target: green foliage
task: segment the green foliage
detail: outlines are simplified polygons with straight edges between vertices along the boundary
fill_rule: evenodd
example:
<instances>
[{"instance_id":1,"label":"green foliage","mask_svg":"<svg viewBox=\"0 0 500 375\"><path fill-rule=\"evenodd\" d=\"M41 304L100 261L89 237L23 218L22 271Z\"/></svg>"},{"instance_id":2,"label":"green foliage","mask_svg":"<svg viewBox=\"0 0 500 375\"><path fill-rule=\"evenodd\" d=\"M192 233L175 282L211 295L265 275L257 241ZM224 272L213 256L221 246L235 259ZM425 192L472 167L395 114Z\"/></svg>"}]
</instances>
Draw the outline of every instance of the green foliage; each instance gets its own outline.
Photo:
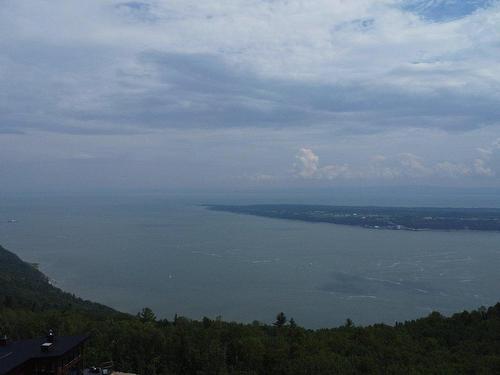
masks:
<instances>
[{"instance_id":1,"label":"green foliage","mask_svg":"<svg viewBox=\"0 0 500 375\"><path fill-rule=\"evenodd\" d=\"M0 304L7 307L29 309L33 311L43 311L49 309L61 309L68 310L75 309L98 313L108 314L113 312L118 313L106 306L92 302L83 300L59 289L51 285L47 277L32 265L23 261L19 257L0 246Z\"/></svg>"},{"instance_id":2,"label":"green foliage","mask_svg":"<svg viewBox=\"0 0 500 375\"><path fill-rule=\"evenodd\" d=\"M425 318L389 326L382 324L365 327L356 326L349 320L340 328L309 330L300 327L291 319L287 325L285 313L278 314L275 325L267 325L256 322L245 324L224 321L219 317L213 320L206 317L199 321L176 316L173 321L157 320L152 310L146 307L136 316L121 314L102 306L79 300L39 280L40 274L17 263L21 261L16 257L10 260L17 266L13 270L3 267L0 275L0 290L7 286L9 291L0 302L0 334L5 333L13 339L41 336L51 328L59 335L90 333L91 337L84 354L88 365L113 360L119 370L150 375L171 374L361 374L500 374L500 303L487 309L482 307L476 311L459 313L447 318L435 312ZM45 307L30 308L34 296L45 302ZM34 284L42 288L39 294L35 296ZM15 279L18 283L15 288L9 282Z\"/></svg>"},{"instance_id":3,"label":"green foliage","mask_svg":"<svg viewBox=\"0 0 500 375\"><path fill-rule=\"evenodd\" d=\"M278 327L282 327L286 324L287 320L287 319L284 313L282 312L281 312L276 316L276 320L274 323L275 326Z\"/></svg>"},{"instance_id":4,"label":"green foliage","mask_svg":"<svg viewBox=\"0 0 500 375\"><path fill-rule=\"evenodd\" d=\"M500 303L483 312L477 311L460 313L448 318L433 314L425 318L400 324L394 327L381 324L365 327L343 326L338 328L315 330L307 330L299 326L284 325L280 327L258 324L241 324L208 319L197 321L178 317L176 323L165 321L144 321L141 317L125 315L104 317L87 311L61 310L32 311L28 309L4 307L0 309L0 329L13 338L40 336L52 327L57 334L90 333L92 337L86 350L86 360L88 364L112 360L120 370L148 374L328 374L332 373L353 374L357 373L380 374L423 374L500 373Z\"/></svg>"},{"instance_id":5,"label":"green foliage","mask_svg":"<svg viewBox=\"0 0 500 375\"><path fill-rule=\"evenodd\" d=\"M137 317L143 322L154 322L156 321L156 317L154 313L150 308L146 307L144 308L143 308L141 312L137 314Z\"/></svg>"}]
</instances>

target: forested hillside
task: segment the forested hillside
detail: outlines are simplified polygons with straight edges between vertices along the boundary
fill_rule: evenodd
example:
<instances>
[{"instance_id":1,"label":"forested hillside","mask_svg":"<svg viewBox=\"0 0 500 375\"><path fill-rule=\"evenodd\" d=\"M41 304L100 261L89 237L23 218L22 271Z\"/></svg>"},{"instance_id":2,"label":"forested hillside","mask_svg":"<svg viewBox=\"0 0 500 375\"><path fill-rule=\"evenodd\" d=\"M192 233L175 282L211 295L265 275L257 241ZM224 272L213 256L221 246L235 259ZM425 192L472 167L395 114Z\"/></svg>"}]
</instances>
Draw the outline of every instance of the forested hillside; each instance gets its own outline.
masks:
<instances>
[{"instance_id":1,"label":"forested hillside","mask_svg":"<svg viewBox=\"0 0 500 375\"><path fill-rule=\"evenodd\" d=\"M14 308L27 308L33 311L39 311L51 309L78 309L84 311L88 311L106 313L112 313L113 309L103 305L81 299L63 291L51 285L47 277L32 265L23 261L16 255L8 251L0 245L0 301L3 301L3 306Z\"/></svg>"},{"instance_id":2,"label":"forested hillside","mask_svg":"<svg viewBox=\"0 0 500 375\"><path fill-rule=\"evenodd\" d=\"M446 318L435 312L425 318L389 326L381 324L365 327L357 327L348 320L343 327L315 330L307 330L286 319L285 314L279 314L274 325L233 323L205 318L199 322L176 316L173 320L157 320L152 311L146 308L136 316L117 313L100 305L85 302L52 287L43 275L0 247L0 333L5 333L14 339L42 335L51 327L58 334L90 333L92 337L87 349L86 358L88 364L111 360L122 370L151 375L162 374L368 374L487 374L500 373L500 305L471 312L462 312Z\"/></svg>"}]
</instances>

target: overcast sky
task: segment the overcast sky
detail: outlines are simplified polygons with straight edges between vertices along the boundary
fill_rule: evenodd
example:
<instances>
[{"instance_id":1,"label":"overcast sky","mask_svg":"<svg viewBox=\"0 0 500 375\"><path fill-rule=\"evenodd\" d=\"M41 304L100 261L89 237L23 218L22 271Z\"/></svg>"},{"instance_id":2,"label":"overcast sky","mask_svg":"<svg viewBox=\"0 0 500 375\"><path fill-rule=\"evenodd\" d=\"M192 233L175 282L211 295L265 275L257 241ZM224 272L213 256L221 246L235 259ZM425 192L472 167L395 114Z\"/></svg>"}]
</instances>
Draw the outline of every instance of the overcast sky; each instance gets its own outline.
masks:
<instances>
[{"instance_id":1,"label":"overcast sky","mask_svg":"<svg viewBox=\"0 0 500 375\"><path fill-rule=\"evenodd\" d=\"M167 0L141 1L87 0L3 0L0 5L0 190L121 189L222 188L363 185L500 186L500 1L488 0Z\"/></svg>"}]
</instances>

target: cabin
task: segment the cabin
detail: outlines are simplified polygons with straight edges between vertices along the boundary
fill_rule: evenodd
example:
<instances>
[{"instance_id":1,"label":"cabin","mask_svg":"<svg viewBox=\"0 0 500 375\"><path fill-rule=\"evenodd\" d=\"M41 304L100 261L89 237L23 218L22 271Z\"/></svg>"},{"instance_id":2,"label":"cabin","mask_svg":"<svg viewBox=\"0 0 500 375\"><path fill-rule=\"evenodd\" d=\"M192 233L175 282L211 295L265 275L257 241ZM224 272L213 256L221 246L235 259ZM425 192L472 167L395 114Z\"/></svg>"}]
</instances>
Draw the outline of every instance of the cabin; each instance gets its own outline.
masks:
<instances>
[{"instance_id":1,"label":"cabin","mask_svg":"<svg viewBox=\"0 0 500 375\"><path fill-rule=\"evenodd\" d=\"M79 375L83 374L83 368L82 354L85 342L89 339L89 335L73 336L64 336L56 337L52 331L45 337L25 340L11 341L5 336L0 339L0 375Z\"/></svg>"}]
</instances>

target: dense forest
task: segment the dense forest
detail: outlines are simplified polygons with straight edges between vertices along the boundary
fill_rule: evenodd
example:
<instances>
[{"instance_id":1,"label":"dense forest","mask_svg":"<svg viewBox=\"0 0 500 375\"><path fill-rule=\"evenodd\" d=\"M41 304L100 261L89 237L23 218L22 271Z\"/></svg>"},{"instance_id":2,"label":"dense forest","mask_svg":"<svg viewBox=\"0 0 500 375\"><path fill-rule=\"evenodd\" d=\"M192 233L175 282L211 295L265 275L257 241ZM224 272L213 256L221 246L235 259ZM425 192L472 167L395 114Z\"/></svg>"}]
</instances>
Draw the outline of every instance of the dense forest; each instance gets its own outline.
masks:
<instances>
[{"instance_id":1,"label":"dense forest","mask_svg":"<svg viewBox=\"0 0 500 375\"><path fill-rule=\"evenodd\" d=\"M3 306L10 308L26 308L35 312L56 309L77 309L83 311L106 314L115 312L114 310L106 306L88 301L85 301L75 296L65 292L51 285L49 279L33 265L22 261L19 257L0 246L0 301L3 301Z\"/></svg>"},{"instance_id":2,"label":"dense forest","mask_svg":"<svg viewBox=\"0 0 500 375\"><path fill-rule=\"evenodd\" d=\"M384 374L487 374L500 373L500 304L470 312L461 312L447 318L436 312L424 318L391 326L380 324L359 328L349 320L342 327L314 330L305 329L282 313L278 313L272 326L256 322L244 324L206 318L199 321L179 317L158 320L150 309L146 308L135 316L118 312L108 307L79 299L52 286L43 274L0 246L0 333L15 339L44 335L50 328L60 335L90 333L91 339L86 349L85 358L88 365L113 360L118 369L150 375L161 374Z\"/></svg>"},{"instance_id":3,"label":"dense forest","mask_svg":"<svg viewBox=\"0 0 500 375\"><path fill-rule=\"evenodd\" d=\"M449 208L415 207L336 206L324 205L295 205L281 204L275 205L263 204L261 205L243 205L239 206L225 205L210 205L205 207L211 210L228 212L273 218L314 222L320 222L344 225L349 225L375 229L412 230L467 230L490 231L500 231L500 209L492 208Z\"/></svg>"}]
</instances>

